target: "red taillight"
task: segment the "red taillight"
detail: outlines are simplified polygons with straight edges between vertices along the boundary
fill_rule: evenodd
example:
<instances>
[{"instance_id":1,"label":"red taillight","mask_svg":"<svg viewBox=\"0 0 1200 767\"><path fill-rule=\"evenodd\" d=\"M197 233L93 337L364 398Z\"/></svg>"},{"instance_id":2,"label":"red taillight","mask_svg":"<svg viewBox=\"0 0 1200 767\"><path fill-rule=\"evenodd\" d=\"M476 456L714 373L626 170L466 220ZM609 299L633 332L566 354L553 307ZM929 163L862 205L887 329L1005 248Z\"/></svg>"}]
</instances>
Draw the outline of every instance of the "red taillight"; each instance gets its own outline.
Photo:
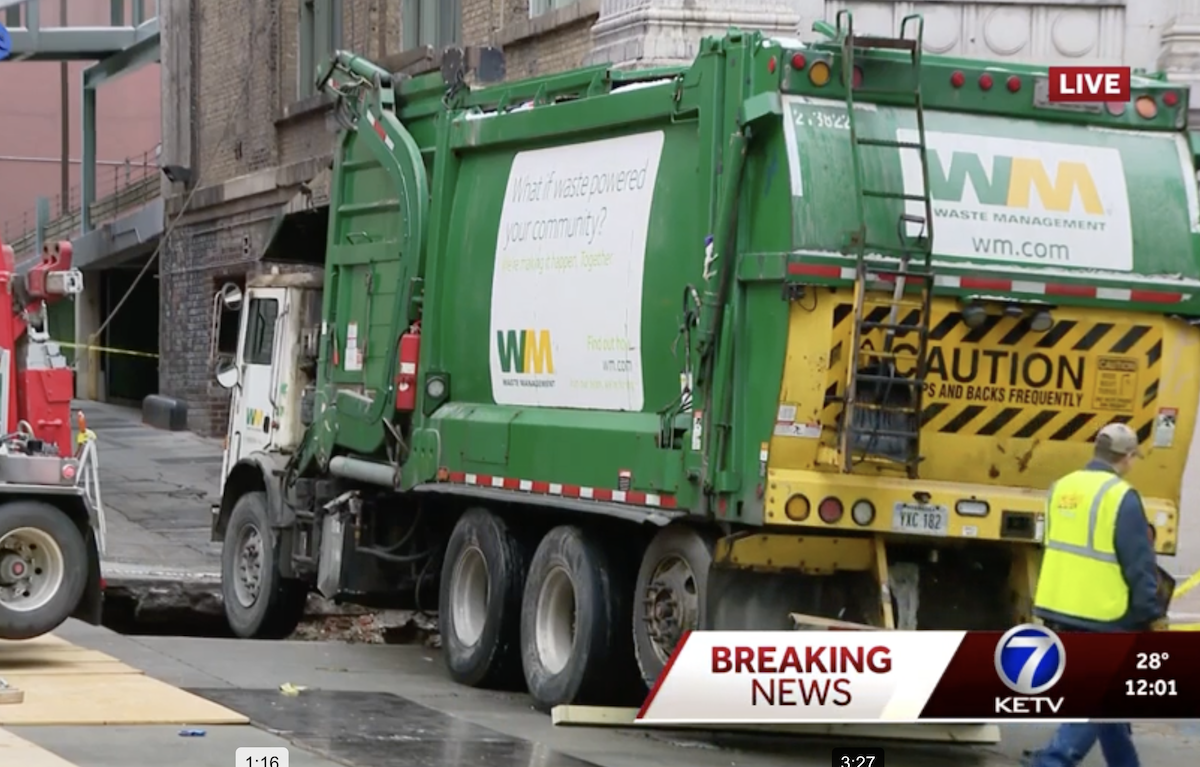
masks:
<instances>
[{"instance_id":1,"label":"red taillight","mask_svg":"<svg viewBox=\"0 0 1200 767\"><path fill-rule=\"evenodd\" d=\"M803 70L806 65L806 59L801 53L795 53L791 60L791 65L794 70Z\"/></svg>"},{"instance_id":2,"label":"red taillight","mask_svg":"<svg viewBox=\"0 0 1200 767\"><path fill-rule=\"evenodd\" d=\"M856 89L861 87L863 80L863 74L861 69L856 66L853 70L853 83L852 87Z\"/></svg>"},{"instance_id":3,"label":"red taillight","mask_svg":"<svg viewBox=\"0 0 1200 767\"><path fill-rule=\"evenodd\" d=\"M777 65L777 61L776 57L772 56L769 60L767 66L768 72L772 74L776 73Z\"/></svg>"},{"instance_id":4,"label":"red taillight","mask_svg":"<svg viewBox=\"0 0 1200 767\"><path fill-rule=\"evenodd\" d=\"M1164 92L1162 100L1167 107L1175 107L1179 102L1179 97L1177 93L1173 91Z\"/></svg>"},{"instance_id":5,"label":"red taillight","mask_svg":"<svg viewBox=\"0 0 1200 767\"><path fill-rule=\"evenodd\" d=\"M984 73L979 77L979 85L982 90L987 91L993 87L993 79L990 74Z\"/></svg>"},{"instance_id":6,"label":"red taillight","mask_svg":"<svg viewBox=\"0 0 1200 767\"><path fill-rule=\"evenodd\" d=\"M955 71L951 77L951 85L955 88L961 88L965 83L965 75L960 71Z\"/></svg>"},{"instance_id":7,"label":"red taillight","mask_svg":"<svg viewBox=\"0 0 1200 767\"><path fill-rule=\"evenodd\" d=\"M843 514L843 505L837 498L829 497L821 501L818 510L819 517L825 522L831 524L840 520Z\"/></svg>"},{"instance_id":8,"label":"red taillight","mask_svg":"<svg viewBox=\"0 0 1200 767\"><path fill-rule=\"evenodd\" d=\"M1021 80L1016 76L1010 76L1007 81L1007 87L1010 92L1015 93L1019 91L1021 87Z\"/></svg>"}]
</instances>

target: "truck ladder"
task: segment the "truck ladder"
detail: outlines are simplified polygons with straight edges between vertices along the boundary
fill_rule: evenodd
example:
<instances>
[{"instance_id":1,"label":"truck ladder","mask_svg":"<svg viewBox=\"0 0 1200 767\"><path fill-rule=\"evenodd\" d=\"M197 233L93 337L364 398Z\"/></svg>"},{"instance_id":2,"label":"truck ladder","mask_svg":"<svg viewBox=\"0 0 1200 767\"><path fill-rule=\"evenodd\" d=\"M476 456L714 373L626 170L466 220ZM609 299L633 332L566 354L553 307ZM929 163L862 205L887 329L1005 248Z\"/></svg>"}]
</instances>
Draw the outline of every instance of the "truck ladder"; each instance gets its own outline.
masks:
<instances>
[{"instance_id":1,"label":"truck ladder","mask_svg":"<svg viewBox=\"0 0 1200 767\"><path fill-rule=\"evenodd\" d=\"M854 176L857 228L849 234L850 249L857 257L853 305L854 317L839 445L842 472L851 472L859 462L902 471L915 479L921 458L920 446L921 417L934 272L932 266L932 215L921 81L923 19L918 13L903 18L899 38L855 37L851 12L839 11L836 24L842 43L842 60ZM921 162L922 193L867 188L861 151L864 147L916 152ZM878 97L913 109L917 131L916 142L860 136L856 123L855 95ZM902 51L909 53L911 88L864 88L855 83L855 52L874 49ZM897 238L894 244L873 236L868 226L866 200L871 198L898 201L904 209L897 218ZM916 355L894 351L895 336L916 333ZM882 329L884 338L880 349L863 349L867 335ZM921 284L920 300L904 297L909 279ZM923 216L907 212L911 202L923 203ZM896 363L907 363L913 375L900 376ZM891 286L890 294L873 291L873 282ZM886 320L867 308L887 308ZM915 29L915 36L906 35L910 22ZM919 231L911 236L910 225ZM900 310L908 310L902 320Z\"/></svg>"}]
</instances>

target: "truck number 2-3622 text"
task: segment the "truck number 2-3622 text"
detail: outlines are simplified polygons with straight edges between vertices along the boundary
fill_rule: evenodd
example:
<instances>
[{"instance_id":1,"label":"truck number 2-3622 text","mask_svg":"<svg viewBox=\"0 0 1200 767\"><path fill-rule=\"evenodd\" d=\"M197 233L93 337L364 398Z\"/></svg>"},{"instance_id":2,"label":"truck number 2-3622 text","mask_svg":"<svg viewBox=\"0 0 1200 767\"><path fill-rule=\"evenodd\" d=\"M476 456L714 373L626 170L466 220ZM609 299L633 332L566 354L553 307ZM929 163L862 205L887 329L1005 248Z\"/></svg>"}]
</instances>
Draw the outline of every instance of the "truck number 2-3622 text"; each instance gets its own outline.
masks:
<instances>
[{"instance_id":1,"label":"truck number 2-3622 text","mask_svg":"<svg viewBox=\"0 0 1200 767\"><path fill-rule=\"evenodd\" d=\"M794 111L796 125L801 126L839 130L849 130L849 120L847 114L840 114L814 110L808 112Z\"/></svg>"}]
</instances>

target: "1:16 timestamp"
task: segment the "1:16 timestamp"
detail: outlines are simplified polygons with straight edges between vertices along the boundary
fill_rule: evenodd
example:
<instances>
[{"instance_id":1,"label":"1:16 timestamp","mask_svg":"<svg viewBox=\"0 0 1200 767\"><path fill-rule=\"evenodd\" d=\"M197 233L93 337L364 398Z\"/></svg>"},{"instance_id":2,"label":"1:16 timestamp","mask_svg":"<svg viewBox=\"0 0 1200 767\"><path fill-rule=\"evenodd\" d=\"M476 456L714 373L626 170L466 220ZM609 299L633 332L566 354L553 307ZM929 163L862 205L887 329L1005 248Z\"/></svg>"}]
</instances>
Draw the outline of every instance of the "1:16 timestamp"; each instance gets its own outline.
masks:
<instances>
[{"instance_id":1,"label":"1:16 timestamp","mask_svg":"<svg viewBox=\"0 0 1200 767\"><path fill-rule=\"evenodd\" d=\"M235 752L235 767L289 767L289 752L287 747L238 747Z\"/></svg>"},{"instance_id":2,"label":"1:16 timestamp","mask_svg":"<svg viewBox=\"0 0 1200 767\"><path fill-rule=\"evenodd\" d=\"M1139 679L1126 680L1126 695L1142 697L1160 697L1177 696L1176 680L1172 679L1168 680L1159 679L1155 680Z\"/></svg>"}]
</instances>

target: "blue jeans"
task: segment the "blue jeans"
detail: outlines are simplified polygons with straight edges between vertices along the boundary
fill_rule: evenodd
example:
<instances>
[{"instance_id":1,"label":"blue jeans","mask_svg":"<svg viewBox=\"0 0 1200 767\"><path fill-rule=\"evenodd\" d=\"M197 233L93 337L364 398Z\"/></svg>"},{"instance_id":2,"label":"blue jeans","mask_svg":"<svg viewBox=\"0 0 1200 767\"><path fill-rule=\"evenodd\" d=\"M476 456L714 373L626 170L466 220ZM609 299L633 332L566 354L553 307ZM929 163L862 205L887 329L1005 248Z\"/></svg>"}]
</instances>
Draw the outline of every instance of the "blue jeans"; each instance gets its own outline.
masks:
<instances>
[{"instance_id":1,"label":"blue jeans","mask_svg":"<svg viewBox=\"0 0 1200 767\"><path fill-rule=\"evenodd\" d=\"M1107 767L1139 767L1140 763L1132 740L1131 725L1123 723L1079 723L1061 725L1045 748L1031 754L1025 764L1029 767L1077 767L1092 749L1098 740Z\"/></svg>"}]
</instances>

